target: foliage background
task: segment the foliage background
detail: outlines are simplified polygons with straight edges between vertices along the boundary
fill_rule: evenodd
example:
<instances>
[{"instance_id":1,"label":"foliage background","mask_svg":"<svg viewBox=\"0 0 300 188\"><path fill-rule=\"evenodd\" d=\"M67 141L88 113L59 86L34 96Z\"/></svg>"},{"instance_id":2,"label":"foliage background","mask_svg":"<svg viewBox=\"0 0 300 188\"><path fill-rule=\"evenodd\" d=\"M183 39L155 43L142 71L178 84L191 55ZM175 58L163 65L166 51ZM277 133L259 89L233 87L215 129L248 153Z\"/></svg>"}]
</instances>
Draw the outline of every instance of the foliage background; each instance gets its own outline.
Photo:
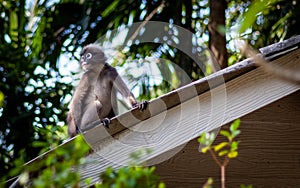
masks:
<instances>
[{"instance_id":1,"label":"foliage background","mask_svg":"<svg viewBox=\"0 0 300 188\"><path fill-rule=\"evenodd\" d=\"M121 26L144 20L152 11L162 3L160 0L115 0L111 1L105 0L100 1L66 0L46 0L42 1L22 0L10 1L2 0L0 4L0 90L4 96L0 111L0 149L1 157L0 175L3 176L17 164L13 162L17 157L27 161L35 157L46 145L50 148L55 146L66 138L66 134L61 134L61 129L65 129L65 121L68 103L71 95L76 72L64 71L70 67L79 66L75 61L78 57L78 51L82 45L94 42L100 37L115 29L119 29ZM257 48L284 40L300 33L299 25L300 19L300 3L295 0L281 1L273 1L266 4L267 9L263 9L258 15L252 15L255 20L250 28L241 35ZM198 39L201 46L208 47L209 42L210 2L206 0L175 1L167 0L163 9L155 14L150 21L162 21L176 24L193 32ZM131 45L129 50L120 61L114 62L114 66L125 67L128 63L126 59L137 59L142 61L134 61L141 67L145 58L156 52L160 54L159 58L167 59L177 64L189 75L191 80L199 79L205 75L185 54L167 45L163 46L152 43ZM235 30L241 21L241 15L247 11L252 1L248 0L240 0L236 1L228 0L222 2L226 8L225 13L219 11L220 15L225 14L225 27L220 28L226 31L226 46L228 54L228 64L231 65L240 59L239 54L232 45L236 34ZM173 89L169 84L163 82L159 84L150 84L147 74L136 77L127 71L128 80L135 81L140 94L140 98L149 99ZM179 74L170 70L172 74L177 80L177 86L183 85ZM49 144L48 140L56 140Z\"/></svg>"}]
</instances>

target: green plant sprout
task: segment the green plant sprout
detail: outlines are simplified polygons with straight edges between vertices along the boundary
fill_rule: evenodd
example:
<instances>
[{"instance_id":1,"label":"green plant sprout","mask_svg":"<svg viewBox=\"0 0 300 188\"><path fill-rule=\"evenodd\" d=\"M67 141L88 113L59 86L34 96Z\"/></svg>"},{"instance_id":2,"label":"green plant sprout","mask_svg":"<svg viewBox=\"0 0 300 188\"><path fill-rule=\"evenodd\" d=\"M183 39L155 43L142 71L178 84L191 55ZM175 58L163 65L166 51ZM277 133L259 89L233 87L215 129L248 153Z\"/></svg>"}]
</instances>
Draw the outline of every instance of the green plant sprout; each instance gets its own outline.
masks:
<instances>
[{"instance_id":1,"label":"green plant sprout","mask_svg":"<svg viewBox=\"0 0 300 188\"><path fill-rule=\"evenodd\" d=\"M100 184L96 185L95 186L95 187L104 188L108 188L112 187L119 188L165 188L165 184L164 183L159 181L159 177L155 174L154 175L155 167L130 166L128 167L123 167L116 170L111 168L107 168L105 172L101 174L100 178L101 178L102 182Z\"/></svg>"},{"instance_id":2,"label":"green plant sprout","mask_svg":"<svg viewBox=\"0 0 300 188\"><path fill-rule=\"evenodd\" d=\"M37 187L41 188L52 187L63 187L67 186L72 187L79 187L80 181L80 176L77 171L77 167L85 162L84 157L89 151L90 149L89 145L85 142L83 136L77 136L72 143L68 144L63 147L58 147L54 150L50 151L35 162L31 164L23 165L20 164L20 167L11 170L11 175L15 175L20 174L18 180L18 186L25 187ZM38 146L42 145L42 143L37 143Z\"/></svg>"},{"instance_id":3,"label":"green plant sprout","mask_svg":"<svg viewBox=\"0 0 300 188\"><path fill-rule=\"evenodd\" d=\"M204 184L202 188L212 188L213 180L213 178L208 178L208 179L205 184Z\"/></svg>"},{"instance_id":4,"label":"green plant sprout","mask_svg":"<svg viewBox=\"0 0 300 188\"><path fill-rule=\"evenodd\" d=\"M150 149L139 148L137 151L130 154L131 161L128 167L122 167L118 169L114 169L110 167L108 168L100 175L101 183L95 185L95 187L104 188L108 188L112 187L119 188L165 188L165 184L159 180L159 176L155 175L155 166L150 167L146 167L138 164L139 159L141 159L143 155L147 155L152 152Z\"/></svg>"},{"instance_id":5,"label":"green plant sprout","mask_svg":"<svg viewBox=\"0 0 300 188\"><path fill-rule=\"evenodd\" d=\"M41 188L52 187L80 187L81 181L80 175L78 171L78 167L86 162L84 158L90 150L89 146L85 141L82 135L80 135L75 138L73 142L63 147L58 147L47 154L38 161L24 166L21 160L15 161L18 162L20 167L12 170L11 175L15 175L19 174L18 184L22 187L37 187ZM100 175L101 182L92 186L102 188L114 187L117 188L165 188L165 184L159 180L160 178L154 172L156 167L146 167L137 163L142 157L151 153L150 149L139 148L136 152L130 154L131 161L128 167L127 166L116 169L109 167ZM91 177L84 180L85 185L91 186ZM50 147L44 143L35 143L38 147L45 145L45 149ZM5 186L0 184L0 187Z\"/></svg>"},{"instance_id":6,"label":"green plant sprout","mask_svg":"<svg viewBox=\"0 0 300 188\"><path fill-rule=\"evenodd\" d=\"M221 130L220 133L223 136L227 138L227 141L221 143L216 145L212 145L213 142L215 138L215 134L213 133L203 133L198 139L198 141L202 147L200 150L203 153L209 152L217 165L220 167L221 171L221 188L225 188L225 175L226 167L231 159L236 158L238 155L238 149L239 141L234 140L241 132L242 131L238 130L240 124L240 120L238 119L231 124L229 130ZM212 181L213 180L209 180L204 186L205 187L211 187Z\"/></svg>"}]
</instances>

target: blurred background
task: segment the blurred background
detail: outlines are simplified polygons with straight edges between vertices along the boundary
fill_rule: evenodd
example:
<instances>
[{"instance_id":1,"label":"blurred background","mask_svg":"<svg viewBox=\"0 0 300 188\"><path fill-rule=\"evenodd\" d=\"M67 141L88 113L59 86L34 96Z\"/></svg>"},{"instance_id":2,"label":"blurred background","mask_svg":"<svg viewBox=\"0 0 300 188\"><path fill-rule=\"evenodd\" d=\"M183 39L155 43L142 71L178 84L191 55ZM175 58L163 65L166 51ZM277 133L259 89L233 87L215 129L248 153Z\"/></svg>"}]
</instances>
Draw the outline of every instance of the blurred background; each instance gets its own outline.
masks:
<instances>
[{"instance_id":1,"label":"blurred background","mask_svg":"<svg viewBox=\"0 0 300 188\"><path fill-rule=\"evenodd\" d=\"M67 137L65 120L74 87L80 77L80 68L78 63L79 53L82 47L87 44L96 42L100 44L107 53L109 63L117 68L136 96L140 100L150 100L188 83L199 79L220 69L231 65L241 60L241 55L234 45L234 39L238 36L246 40L254 47L258 48L284 40L300 33L300 2L295 0L282 1L278 0L266 1L238 0L165 0L102 0L98 1L88 0L20 0L12 1L0 0L0 105L0 151L1 155L0 176L6 175L9 170L20 164L14 160L28 161L41 153L62 143ZM140 41L145 34L135 26L136 21L147 25L147 20L165 22L167 27L163 30L154 30L162 38L155 38L151 41L145 42ZM206 56L200 64L173 44L182 45L187 42L191 45L191 50L195 53ZM189 41L182 41L186 37L179 37L181 33L177 26L184 28L192 34ZM124 34L128 27L133 29ZM207 63L209 59L213 59L213 63ZM138 31L136 36L133 31ZM158 64L157 60L164 63Z\"/></svg>"}]
</instances>

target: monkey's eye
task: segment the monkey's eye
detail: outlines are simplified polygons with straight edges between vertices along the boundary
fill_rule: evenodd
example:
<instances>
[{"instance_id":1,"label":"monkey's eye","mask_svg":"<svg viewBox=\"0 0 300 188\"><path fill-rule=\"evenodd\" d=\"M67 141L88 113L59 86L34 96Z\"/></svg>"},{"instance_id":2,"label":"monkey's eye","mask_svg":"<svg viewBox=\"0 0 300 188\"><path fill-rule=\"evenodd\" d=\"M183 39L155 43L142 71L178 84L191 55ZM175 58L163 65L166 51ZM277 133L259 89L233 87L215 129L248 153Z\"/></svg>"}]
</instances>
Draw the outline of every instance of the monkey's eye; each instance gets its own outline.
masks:
<instances>
[{"instance_id":1,"label":"monkey's eye","mask_svg":"<svg viewBox=\"0 0 300 188\"><path fill-rule=\"evenodd\" d=\"M91 59L92 58L92 54L91 53L87 53L86 55L86 59Z\"/></svg>"}]
</instances>

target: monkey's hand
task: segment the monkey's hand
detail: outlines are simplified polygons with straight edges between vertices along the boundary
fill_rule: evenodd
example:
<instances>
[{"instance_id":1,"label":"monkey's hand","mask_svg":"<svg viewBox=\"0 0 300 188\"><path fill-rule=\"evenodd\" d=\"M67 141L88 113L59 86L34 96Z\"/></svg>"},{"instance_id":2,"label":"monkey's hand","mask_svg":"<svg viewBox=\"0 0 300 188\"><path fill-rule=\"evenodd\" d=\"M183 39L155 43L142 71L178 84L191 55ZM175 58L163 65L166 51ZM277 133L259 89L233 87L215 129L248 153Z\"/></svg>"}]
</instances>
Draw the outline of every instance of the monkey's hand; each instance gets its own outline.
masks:
<instances>
[{"instance_id":1,"label":"monkey's hand","mask_svg":"<svg viewBox=\"0 0 300 188\"><path fill-rule=\"evenodd\" d=\"M147 109L149 102L148 101L144 101L140 103L138 103L132 107L136 107L141 111L145 111Z\"/></svg>"},{"instance_id":2,"label":"monkey's hand","mask_svg":"<svg viewBox=\"0 0 300 188\"><path fill-rule=\"evenodd\" d=\"M103 118L105 119L101 119L100 122L107 128L109 128L109 126L111 122L112 121L108 118Z\"/></svg>"}]
</instances>

